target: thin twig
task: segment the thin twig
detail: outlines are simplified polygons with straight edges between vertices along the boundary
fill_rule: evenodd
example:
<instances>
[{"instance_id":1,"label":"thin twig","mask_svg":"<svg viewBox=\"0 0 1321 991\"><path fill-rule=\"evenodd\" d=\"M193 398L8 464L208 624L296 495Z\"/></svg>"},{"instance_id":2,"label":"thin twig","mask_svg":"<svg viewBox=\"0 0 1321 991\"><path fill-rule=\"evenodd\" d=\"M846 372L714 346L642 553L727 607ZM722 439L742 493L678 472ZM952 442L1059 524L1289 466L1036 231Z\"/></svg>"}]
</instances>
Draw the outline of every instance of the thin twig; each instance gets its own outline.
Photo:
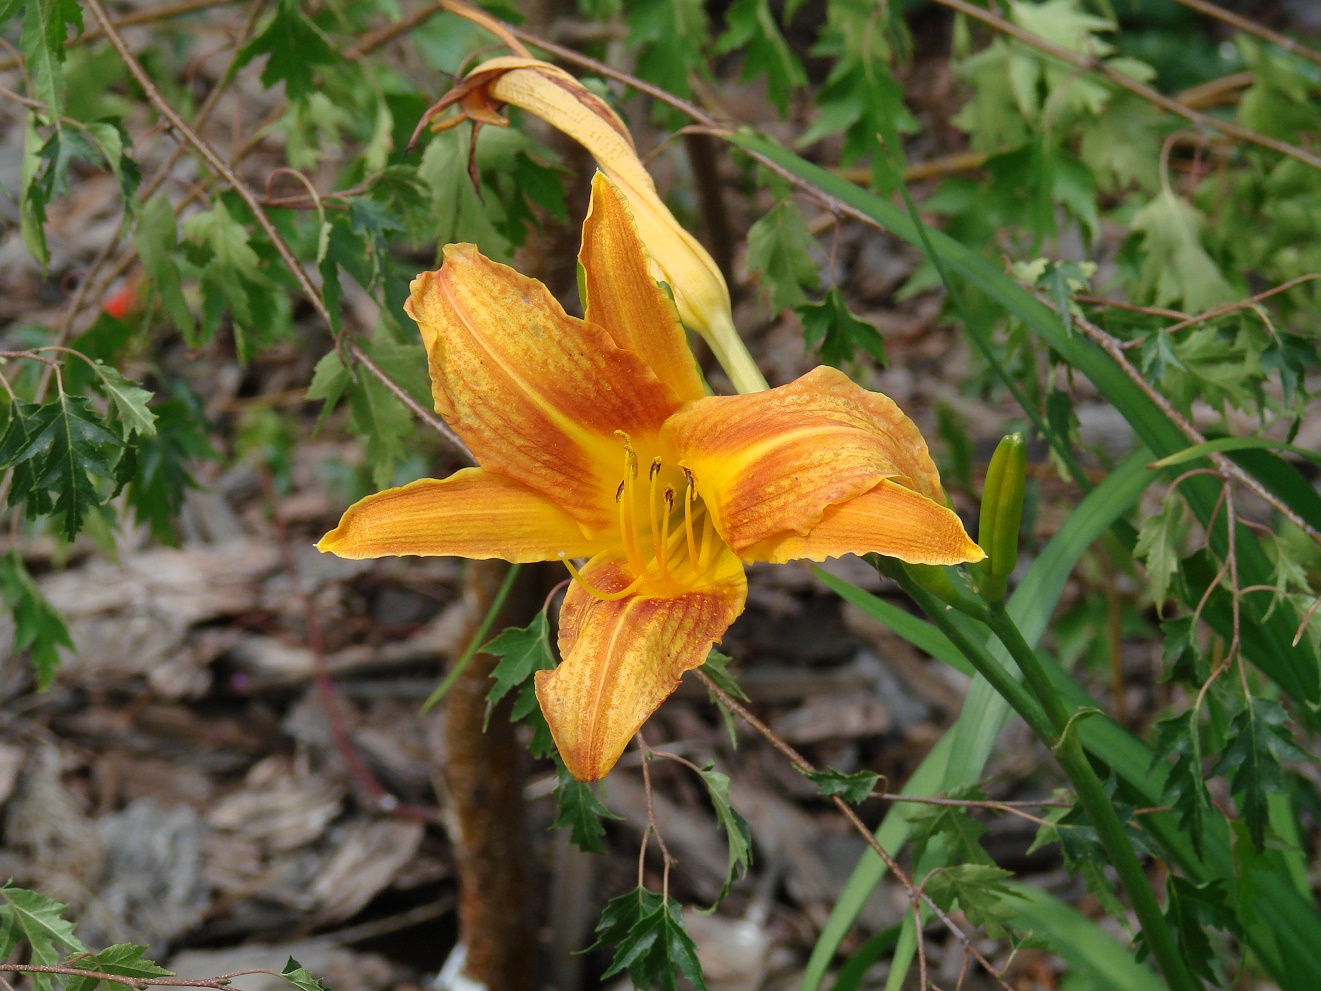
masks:
<instances>
[{"instance_id":1,"label":"thin twig","mask_svg":"<svg viewBox=\"0 0 1321 991\"><path fill-rule=\"evenodd\" d=\"M1215 307L1195 316L1185 317L1175 324L1163 329L1163 333L1173 333L1242 309L1254 308L1260 303L1273 296L1309 282L1321 280L1321 273L1310 273L1295 278L1247 298Z\"/></svg>"},{"instance_id":2,"label":"thin twig","mask_svg":"<svg viewBox=\"0 0 1321 991\"><path fill-rule=\"evenodd\" d=\"M1207 440L1169 401L1161 392L1153 387L1129 360L1121 342L1085 317L1074 313L1073 322L1090 339L1099 345L1119 367L1194 445L1206 444ZM1223 453L1213 451L1207 455L1223 478L1231 478L1243 484L1316 542L1321 545L1321 533L1253 476L1242 469ZM1055 310L1053 302L1037 293L1037 298L1044 304Z\"/></svg>"},{"instance_id":3,"label":"thin twig","mask_svg":"<svg viewBox=\"0 0 1321 991\"><path fill-rule=\"evenodd\" d=\"M163 4L124 15L115 19L114 23L117 28L129 27L163 20L235 2L235 0L177 0L177 2ZM104 33L100 28L92 28L65 42L65 49L77 47L100 39ZM20 67L23 62L19 59L12 57L0 60L0 72Z\"/></svg>"},{"instance_id":4,"label":"thin twig","mask_svg":"<svg viewBox=\"0 0 1321 991\"><path fill-rule=\"evenodd\" d=\"M676 863L659 829L655 814L653 795L653 789L650 772L650 760L653 752L646 742L640 730L635 736L642 756L641 764L648 821L649 832L655 835L662 857L663 870L662 877L662 898L668 900L668 886L671 866ZM646 841L644 837L644 854Z\"/></svg>"},{"instance_id":5,"label":"thin twig","mask_svg":"<svg viewBox=\"0 0 1321 991\"><path fill-rule=\"evenodd\" d=\"M248 208L305 296L328 327L333 326L333 321L320 292L264 210L257 195L240 179L231 166L197 131L192 128L162 95L128 47L122 35L117 31L99 0L87 0L88 5L104 29L107 37L151 103L180 140L192 146L209 166L227 182ZM373 362L351 341L349 352L404 404L471 460L471 454L455 434L436 417L427 412Z\"/></svg>"},{"instance_id":6,"label":"thin twig","mask_svg":"<svg viewBox=\"0 0 1321 991\"><path fill-rule=\"evenodd\" d=\"M1182 5L1275 45L1291 54L1296 55L1321 66L1321 53L1250 19L1203 0L1175 0Z\"/></svg>"},{"instance_id":7,"label":"thin twig","mask_svg":"<svg viewBox=\"0 0 1321 991\"><path fill-rule=\"evenodd\" d=\"M1321 171L1321 158L1304 149L1243 127L1230 121L1202 113L1128 76L1093 57L1072 52L1012 23L993 12L977 6L967 0L935 0L940 4L979 21L1060 61L1102 75L1114 85L1196 125L1275 152Z\"/></svg>"},{"instance_id":8,"label":"thin twig","mask_svg":"<svg viewBox=\"0 0 1321 991\"><path fill-rule=\"evenodd\" d=\"M55 343L64 344L72 335L77 319L88 299L100 299L113 281L127 271L138 254L135 247L126 254L126 261L116 266L103 280L97 281L98 275L108 262L120 243L118 239L112 239L103 248L78 286L55 335ZM139 188L137 195L144 204L154 194L172 173L175 165L185 153L186 145L178 142L166 159ZM233 72L226 72L219 83L211 88L194 118L193 127L197 131L206 123L222 95L234 77ZM255 0L250 6L247 18L238 36L241 40L249 37L261 12L266 7L266 0ZM47 372L39 381L35 397L39 401L44 397L51 380Z\"/></svg>"},{"instance_id":9,"label":"thin twig","mask_svg":"<svg viewBox=\"0 0 1321 991\"><path fill-rule=\"evenodd\" d=\"M250 969L231 972L207 979L187 979L175 977L150 978L119 975L60 965L21 964L0 962L0 970L17 973L49 974L92 979L111 982L134 988L150 986L171 987L191 987L227 989L235 977L257 975L283 976L277 971L266 969Z\"/></svg>"},{"instance_id":10,"label":"thin twig","mask_svg":"<svg viewBox=\"0 0 1321 991\"><path fill-rule=\"evenodd\" d=\"M899 882L912 902L922 901L941 922L968 950L1004 991L1012 991L990 963L973 945L969 936L927 895L919 889L879 842L851 806L839 796L831 796L832 802L879 857ZM723 705L742 719L787 759L796 769L805 774L816 773L816 768L786 741L729 694L699 668L693 673Z\"/></svg>"}]
</instances>

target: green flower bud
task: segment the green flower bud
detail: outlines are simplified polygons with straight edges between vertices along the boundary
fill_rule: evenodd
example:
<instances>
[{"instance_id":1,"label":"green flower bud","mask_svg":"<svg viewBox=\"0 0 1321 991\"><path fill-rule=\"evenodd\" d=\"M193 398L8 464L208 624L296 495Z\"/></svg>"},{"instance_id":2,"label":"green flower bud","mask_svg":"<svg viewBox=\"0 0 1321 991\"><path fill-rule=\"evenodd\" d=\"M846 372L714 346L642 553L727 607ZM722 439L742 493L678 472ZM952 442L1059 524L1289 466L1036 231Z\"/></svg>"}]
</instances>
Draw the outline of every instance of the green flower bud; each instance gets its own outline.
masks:
<instances>
[{"instance_id":1,"label":"green flower bud","mask_svg":"<svg viewBox=\"0 0 1321 991\"><path fill-rule=\"evenodd\" d=\"M1025 489L1026 445L1022 433L1014 433L1002 439L990 461L983 492L978 536L980 545L988 558L978 566L980 591L991 601L1003 599L1007 579L1017 564L1019 534Z\"/></svg>"}]
</instances>

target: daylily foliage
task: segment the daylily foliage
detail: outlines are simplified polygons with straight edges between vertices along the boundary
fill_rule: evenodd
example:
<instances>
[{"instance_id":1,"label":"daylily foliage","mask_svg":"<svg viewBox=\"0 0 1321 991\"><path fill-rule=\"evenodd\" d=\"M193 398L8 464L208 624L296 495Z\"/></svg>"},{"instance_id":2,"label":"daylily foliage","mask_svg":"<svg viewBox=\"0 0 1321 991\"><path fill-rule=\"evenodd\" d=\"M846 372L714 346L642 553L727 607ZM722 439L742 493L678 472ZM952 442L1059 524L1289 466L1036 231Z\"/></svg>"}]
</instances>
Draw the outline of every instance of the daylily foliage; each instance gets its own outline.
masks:
<instances>
[{"instance_id":1,"label":"daylily foliage","mask_svg":"<svg viewBox=\"0 0 1321 991\"><path fill-rule=\"evenodd\" d=\"M887 397L859 388L839 371L822 366L784 387L742 396L708 396L687 344L676 306L657 281L625 199L615 185L598 172L581 250L586 318L570 317L544 286L484 257L472 245L447 245L442 269L418 276L405 309L418 323L428 355L435 407L468 446L481 466L383 491L352 506L319 548L351 559L408 554L498 558L516 562L563 560L573 576L559 619L560 666L537 675L536 693L565 764L579 780L597 780L609 771L641 724L706 655L745 606L744 564L875 552L922 564L956 564L984 556L946 503L933 462L916 427Z\"/></svg>"}]
</instances>

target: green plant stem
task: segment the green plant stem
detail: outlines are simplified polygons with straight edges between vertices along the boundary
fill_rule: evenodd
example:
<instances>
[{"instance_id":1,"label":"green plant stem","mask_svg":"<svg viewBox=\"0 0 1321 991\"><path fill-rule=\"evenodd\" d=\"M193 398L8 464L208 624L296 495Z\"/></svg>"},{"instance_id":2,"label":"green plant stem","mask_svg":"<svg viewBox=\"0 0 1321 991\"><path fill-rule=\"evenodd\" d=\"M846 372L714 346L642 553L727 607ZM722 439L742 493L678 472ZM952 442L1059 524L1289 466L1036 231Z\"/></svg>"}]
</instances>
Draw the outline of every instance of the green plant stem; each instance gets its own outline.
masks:
<instances>
[{"instance_id":1,"label":"green plant stem","mask_svg":"<svg viewBox=\"0 0 1321 991\"><path fill-rule=\"evenodd\" d=\"M1045 667L1022 635L1001 601L989 604L987 622L1018 665L1030 690L1044 710L1053 727L1051 749L1070 781L1129 897L1151 951L1171 988L1197 991L1201 986L1188 970L1171 930L1111 800L1083 750L1080 738L1069 721L1077 721L1054 688Z\"/></svg>"},{"instance_id":2,"label":"green plant stem","mask_svg":"<svg viewBox=\"0 0 1321 991\"><path fill-rule=\"evenodd\" d=\"M435 689L423 703L420 712L425 714L444 697L452 686L473 660L485 644L492 625L503 607L521 568L520 564L512 564L508 570L485 615L462 654L455 662Z\"/></svg>"},{"instance_id":3,"label":"green plant stem","mask_svg":"<svg viewBox=\"0 0 1321 991\"><path fill-rule=\"evenodd\" d=\"M884 573L895 579L997 692L1002 695L1039 738L1049 746L1070 781L1128 895L1152 953L1172 991L1200 991L1200 987L1187 968L1154 893L1101 781L1082 749L1079 736L1069 724L1072 715L1053 686L1044 667L1011 618L1003 603L993 603L973 617L991 628L1023 672L1026 688L982 646L968 638L952 615L950 607L914 583L899 564L882 559L878 562Z\"/></svg>"},{"instance_id":4,"label":"green plant stem","mask_svg":"<svg viewBox=\"0 0 1321 991\"><path fill-rule=\"evenodd\" d=\"M890 558L876 557L873 561L883 573L897 582L903 589L928 615L932 621L971 663L976 671L1005 699L1036 734L1050 744L1057 736L1050 720L1028 690L980 644L968 637L960 625L953 620L951 607L915 583L899 563ZM989 612L972 617L985 623L989 623Z\"/></svg>"}]
</instances>

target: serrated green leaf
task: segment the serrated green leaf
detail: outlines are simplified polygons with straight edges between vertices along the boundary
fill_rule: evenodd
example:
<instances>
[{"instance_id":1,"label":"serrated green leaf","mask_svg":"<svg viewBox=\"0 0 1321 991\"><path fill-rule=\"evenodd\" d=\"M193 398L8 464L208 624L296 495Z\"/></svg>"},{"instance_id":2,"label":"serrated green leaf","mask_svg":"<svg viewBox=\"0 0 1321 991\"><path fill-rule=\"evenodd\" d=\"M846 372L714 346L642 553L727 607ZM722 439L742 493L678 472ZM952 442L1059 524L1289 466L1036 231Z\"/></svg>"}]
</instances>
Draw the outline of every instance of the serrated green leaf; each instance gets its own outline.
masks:
<instances>
[{"instance_id":1,"label":"serrated green leaf","mask_svg":"<svg viewBox=\"0 0 1321 991\"><path fill-rule=\"evenodd\" d=\"M740 701L749 701L747 696L728 667L733 659L712 647L702 667L702 671L709 676L716 685L733 698ZM723 704L714 692L708 691L708 696L711 701L720 711L731 745L735 750L738 746L737 725L734 713Z\"/></svg>"},{"instance_id":2,"label":"serrated green leaf","mask_svg":"<svg viewBox=\"0 0 1321 991\"><path fill-rule=\"evenodd\" d=\"M706 67L702 49L709 39L709 21L703 0L630 0L626 15L630 30L629 45L639 47L636 71L641 78L654 83L679 96L688 97L690 93L689 75Z\"/></svg>"},{"instance_id":3,"label":"serrated green leaf","mask_svg":"<svg viewBox=\"0 0 1321 991\"><path fill-rule=\"evenodd\" d=\"M196 263L202 268L203 324L209 331L215 327L223 310L227 308L232 317L240 360L245 361L254 353L258 340L269 337L275 309L269 283L261 268L261 259L251 244L248 231L227 209L222 199L216 198L211 209L191 216L183 223L183 233L195 247Z\"/></svg>"},{"instance_id":4,"label":"serrated green leaf","mask_svg":"<svg viewBox=\"0 0 1321 991\"><path fill-rule=\"evenodd\" d=\"M555 661L551 648L547 615L544 610L537 614L528 626L522 628L510 627L480 648L480 652L500 658L490 673L494 683L487 695L487 714L510 692L528 682L536 671L554 669Z\"/></svg>"},{"instance_id":5,"label":"serrated green leaf","mask_svg":"<svg viewBox=\"0 0 1321 991\"><path fill-rule=\"evenodd\" d=\"M91 121L85 125L87 136L95 145L106 166L118 181L123 205L126 212L130 214L136 210L137 203L134 194L141 179L141 169L128 153L132 143L119 120L115 119Z\"/></svg>"},{"instance_id":6,"label":"serrated green leaf","mask_svg":"<svg viewBox=\"0 0 1321 991\"><path fill-rule=\"evenodd\" d=\"M601 819L616 819L620 818L602 804L590 784L574 779L560 761L556 761L559 782L553 792L559 812L551 828L570 828L570 841L584 851L600 853L604 851L603 840L605 832Z\"/></svg>"},{"instance_id":7,"label":"serrated green leaf","mask_svg":"<svg viewBox=\"0 0 1321 991\"><path fill-rule=\"evenodd\" d=\"M434 237L439 244L469 242L476 244L486 256L498 261L511 261L513 247L496 224L503 214L495 209L499 204L493 190L485 203L480 192L473 187L469 174L470 137L464 128L456 128L436 134L425 147L417 174L430 192L431 209L436 226ZM493 143L484 131L477 151L484 153ZM483 184L483 193L490 188Z\"/></svg>"},{"instance_id":8,"label":"serrated green leaf","mask_svg":"<svg viewBox=\"0 0 1321 991\"><path fill-rule=\"evenodd\" d=\"M367 462L371 467L375 484L382 489L389 485L393 477L396 463L404 458L407 452L406 440L414 436L411 414L379 380L367 373L359 373L356 383L349 383L348 391L352 430L364 440Z\"/></svg>"},{"instance_id":9,"label":"serrated green leaf","mask_svg":"<svg viewBox=\"0 0 1321 991\"><path fill-rule=\"evenodd\" d=\"M26 115L25 135L20 177L20 227L24 243L30 253L40 264L44 272L49 260L49 252L44 229L46 218L47 197L41 183L36 181L42 165L40 150L44 142L38 129L36 115L29 111Z\"/></svg>"},{"instance_id":10,"label":"serrated green leaf","mask_svg":"<svg viewBox=\"0 0 1321 991\"><path fill-rule=\"evenodd\" d=\"M268 88L284 81L286 97L292 101L298 101L309 95L314 89L314 67L339 61L339 55L327 42L315 25L301 12L297 0L280 0L271 19L263 30L241 49L230 71L231 75L246 66L253 58L264 54L270 56L261 74L262 84Z\"/></svg>"},{"instance_id":11,"label":"serrated green leaf","mask_svg":"<svg viewBox=\"0 0 1321 991\"><path fill-rule=\"evenodd\" d=\"M787 113L789 97L796 90L807 85L808 79L802 64L784 39L767 0L736 0L725 13L726 31L717 39L716 46L718 52L741 52L743 63L740 79L747 80L764 75L768 95L783 117Z\"/></svg>"},{"instance_id":12,"label":"serrated green leaf","mask_svg":"<svg viewBox=\"0 0 1321 991\"><path fill-rule=\"evenodd\" d=\"M332 991L321 979L316 977L294 958L290 956L279 975L288 983L300 991Z\"/></svg>"},{"instance_id":13,"label":"serrated green leaf","mask_svg":"<svg viewBox=\"0 0 1321 991\"><path fill-rule=\"evenodd\" d=\"M951 805L929 805L918 803L908 812L908 819L912 826L912 840L916 852L920 851L938 837L947 849L947 858L956 862L987 864L994 862L979 841L986 831L986 827L971 817L964 808ZM981 799L986 796L974 788L959 790L949 797L959 799ZM920 853L915 853L915 859L920 859Z\"/></svg>"},{"instance_id":14,"label":"serrated green leaf","mask_svg":"<svg viewBox=\"0 0 1321 991\"><path fill-rule=\"evenodd\" d=\"M883 62L845 59L839 62L817 96L818 116L798 141L799 146L806 147L825 137L842 133L844 141L841 159L847 165L869 157L872 163L873 183L879 189L889 189L895 184L884 155L879 153L877 136L890 125L900 134L912 133L918 125L904 103L902 87Z\"/></svg>"},{"instance_id":15,"label":"serrated green leaf","mask_svg":"<svg viewBox=\"0 0 1321 991\"><path fill-rule=\"evenodd\" d=\"M1169 370L1183 367L1174 349L1170 335L1163 330L1159 329L1144 338L1140 350L1140 361L1143 374L1151 382L1160 384Z\"/></svg>"},{"instance_id":16,"label":"serrated green leaf","mask_svg":"<svg viewBox=\"0 0 1321 991\"><path fill-rule=\"evenodd\" d=\"M188 490L199 487L190 469L190 462L218 459L218 454L209 443L204 415L199 405L191 395L184 393L159 403L155 408L156 430L153 436L140 438L136 444L128 448L115 469L116 482L137 522L146 524L154 538L167 545L177 544L176 524Z\"/></svg>"},{"instance_id":17,"label":"serrated green leaf","mask_svg":"<svg viewBox=\"0 0 1321 991\"><path fill-rule=\"evenodd\" d=\"M11 550L0 562L0 589L14 622L13 652L29 651L32 664L36 670L39 688L44 691L50 684L61 660L57 647L62 646L72 650L73 644L66 625L61 616L48 602L16 552Z\"/></svg>"},{"instance_id":18,"label":"serrated green leaf","mask_svg":"<svg viewBox=\"0 0 1321 991\"><path fill-rule=\"evenodd\" d=\"M1196 624L1192 616L1163 621L1160 627L1162 634L1161 663L1165 673L1162 680L1169 681L1180 679L1191 685L1201 686L1208 675L1204 659L1193 636Z\"/></svg>"},{"instance_id":19,"label":"serrated green leaf","mask_svg":"<svg viewBox=\"0 0 1321 991\"><path fill-rule=\"evenodd\" d=\"M815 244L801 212L792 201L784 200L749 228L746 265L749 271L758 275L762 289L769 294L772 309L776 312L807 301L806 289L816 290L820 284L817 266L810 253Z\"/></svg>"},{"instance_id":20,"label":"serrated green leaf","mask_svg":"<svg viewBox=\"0 0 1321 991\"><path fill-rule=\"evenodd\" d=\"M884 341L875 327L853 315L848 308L841 291L836 287L832 287L821 302L797 305L795 311L804 328L805 349L818 348L822 362L843 369L856 363L859 351L869 354L881 368L888 364Z\"/></svg>"},{"instance_id":21,"label":"serrated green leaf","mask_svg":"<svg viewBox=\"0 0 1321 991\"><path fill-rule=\"evenodd\" d=\"M723 900L736 877L745 877L752 861L751 837L747 822L730 804L729 793L730 780L727 774L714 770L714 765L707 765L700 772L716 815L718 823L726 835L728 850L728 865L725 883L711 908L712 912Z\"/></svg>"},{"instance_id":22,"label":"serrated green leaf","mask_svg":"<svg viewBox=\"0 0 1321 991\"><path fill-rule=\"evenodd\" d=\"M338 401L351 382L351 377L340 358L339 352L333 349L318 360L314 369L312 379L305 394L305 399L312 401L320 400L324 403L316 424L318 430L335 407Z\"/></svg>"},{"instance_id":23,"label":"serrated green leaf","mask_svg":"<svg viewBox=\"0 0 1321 991\"><path fill-rule=\"evenodd\" d=\"M939 905L947 911L952 910L956 904L972 922L993 939L1003 938L1005 934L1004 923L1016 913L1018 897L1009 886L1010 872L990 864L960 864L934 871L925 881L924 890Z\"/></svg>"},{"instance_id":24,"label":"serrated green leaf","mask_svg":"<svg viewBox=\"0 0 1321 991\"><path fill-rule=\"evenodd\" d=\"M1180 826L1189 838L1196 853L1200 856L1203 850L1207 817L1211 810L1211 801L1203 777L1201 736L1197 710L1191 709L1155 724L1152 767L1172 756L1176 759L1169 769L1165 784L1166 799L1178 814Z\"/></svg>"},{"instance_id":25,"label":"serrated green leaf","mask_svg":"<svg viewBox=\"0 0 1321 991\"><path fill-rule=\"evenodd\" d=\"M178 248L178 232L174 209L167 196L161 193L152 197L138 212L134 240L142 265L148 292L159 296L164 314L188 341L195 341L196 324L183 292L182 280L176 259Z\"/></svg>"},{"instance_id":26,"label":"serrated green leaf","mask_svg":"<svg viewBox=\"0 0 1321 991\"><path fill-rule=\"evenodd\" d=\"M149 947L128 943L119 943L108 947L90 956L78 958L75 966L81 969L126 977L145 978L174 977L173 972L158 965L145 956ZM116 982L93 978L72 978L67 981L66 991L124 991L126 985Z\"/></svg>"},{"instance_id":27,"label":"serrated green leaf","mask_svg":"<svg viewBox=\"0 0 1321 991\"><path fill-rule=\"evenodd\" d=\"M1132 217L1130 227L1142 237L1141 247L1146 259L1135 291L1141 298L1158 306L1183 306L1188 312L1200 312L1238 297L1202 243L1203 217L1191 203L1166 188Z\"/></svg>"},{"instance_id":28,"label":"serrated green leaf","mask_svg":"<svg viewBox=\"0 0 1321 991\"><path fill-rule=\"evenodd\" d=\"M53 967L62 963L68 954L85 953L86 949L76 935L74 923L61 917L69 906L7 883L0 887L0 914L4 915L3 924L4 937L0 942L11 945L16 937L27 945L31 963ZM31 974L32 986L39 991L48 991L52 986L51 974ZM11 953L13 945L2 947Z\"/></svg>"},{"instance_id":29,"label":"serrated green leaf","mask_svg":"<svg viewBox=\"0 0 1321 991\"><path fill-rule=\"evenodd\" d=\"M41 184L48 202L68 192L68 169L74 160L81 160L90 164L99 164L100 154L96 146L82 130L72 127L60 127L53 130L39 152L43 167L38 180Z\"/></svg>"},{"instance_id":30,"label":"serrated green leaf","mask_svg":"<svg viewBox=\"0 0 1321 991\"><path fill-rule=\"evenodd\" d=\"M1249 698L1233 720L1228 733L1229 744L1211 775L1228 775L1253 844L1259 849L1264 848L1268 818L1267 795L1284 788L1284 777L1280 762L1286 760L1306 760L1309 756L1293 742L1287 713L1278 701L1253 696Z\"/></svg>"},{"instance_id":31,"label":"serrated green leaf","mask_svg":"<svg viewBox=\"0 0 1321 991\"><path fill-rule=\"evenodd\" d=\"M0 466L15 468L11 485L10 506L24 503L29 518L48 514L60 517L63 533L70 541L78 534L89 511L103 502L92 476L112 478L113 465L124 448L121 440L102 426L87 397L74 397L62 392L54 399L39 405L18 400L11 404L11 421L0 442Z\"/></svg>"},{"instance_id":32,"label":"serrated green leaf","mask_svg":"<svg viewBox=\"0 0 1321 991\"><path fill-rule=\"evenodd\" d=\"M116 413L116 418L120 427L122 439L126 441L133 435L152 436L156 435L156 424L157 416L148 406L155 394L129 381L117 369L98 361L95 365L95 371L101 383L101 391L110 401Z\"/></svg>"},{"instance_id":33,"label":"serrated green leaf","mask_svg":"<svg viewBox=\"0 0 1321 991\"><path fill-rule=\"evenodd\" d=\"M821 771L806 772L806 776L818 786L819 794L825 797L839 796L851 804L858 804L867 800L875 789L880 777L877 773L866 771L858 771L847 773L832 769Z\"/></svg>"},{"instance_id":34,"label":"serrated green leaf","mask_svg":"<svg viewBox=\"0 0 1321 991\"><path fill-rule=\"evenodd\" d=\"M26 0L20 36L20 46L23 52L27 73L31 80L33 95L44 103L48 119L53 122L58 120L64 113L65 83L62 66L69 29L73 27L75 35L81 34L83 27L81 8L77 0Z\"/></svg>"},{"instance_id":35,"label":"serrated green leaf","mask_svg":"<svg viewBox=\"0 0 1321 991\"><path fill-rule=\"evenodd\" d=\"M1189 970L1196 978L1214 985L1225 986L1215 967L1217 956L1203 927L1212 926L1223 930L1239 932L1240 928L1229 903L1230 885L1226 878L1197 884L1172 873L1167 880L1165 915L1180 952ZM1149 956L1145 933L1138 933L1138 962Z\"/></svg>"},{"instance_id":36,"label":"serrated green leaf","mask_svg":"<svg viewBox=\"0 0 1321 991\"><path fill-rule=\"evenodd\" d=\"M1158 612L1162 610L1169 595L1170 582L1177 568L1184 531L1183 523L1184 505L1177 493L1171 492L1163 501L1161 511L1143 519L1133 554L1145 563L1151 595Z\"/></svg>"},{"instance_id":37,"label":"serrated green leaf","mask_svg":"<svg viewBox=\"0 0 1321 991\"><path fill-rule=\"evenodd\" d=\"M617 947L612 963L602 977L608 978L626 970L636 988L658 988L662 991L678 991L677 976L682 975L699 991L707 990L694 944L683 926L680 904L639 886L628 894L613 899L607 904L597 928L598 939L591 949L613 944Z\"/></svg>"}]
</instances>

